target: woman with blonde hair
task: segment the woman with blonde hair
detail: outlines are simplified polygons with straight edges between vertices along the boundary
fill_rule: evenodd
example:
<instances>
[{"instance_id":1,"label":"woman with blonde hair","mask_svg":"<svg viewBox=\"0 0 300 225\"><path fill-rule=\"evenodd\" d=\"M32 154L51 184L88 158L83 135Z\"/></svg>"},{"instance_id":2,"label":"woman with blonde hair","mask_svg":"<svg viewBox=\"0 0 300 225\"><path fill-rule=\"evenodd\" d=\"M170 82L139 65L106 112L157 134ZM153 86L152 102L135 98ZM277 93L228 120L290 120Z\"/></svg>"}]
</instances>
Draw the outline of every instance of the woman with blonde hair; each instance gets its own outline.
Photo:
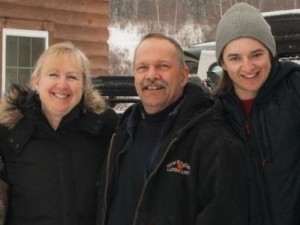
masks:
<instances>
[{"instance_id":1,"label":"woman with blonde hair","mask_svg":"<svg viewBox=\"0 0 300 225\"><path fill-rule=\"evenodd\" d=\"M30 87L15 85L2 98L0 104L0 152L4 166L4 175L3 179L9 187L6 220L6 225L94 225L96 220L97 198L98 187L101 182L100 175L103 165L103 159L117 120L115 112L107 108L104 98L91 86L89 64L87 57L71 43L65 42L50 46L40 57L31 76Z\"/></svg>"}]
</instances>

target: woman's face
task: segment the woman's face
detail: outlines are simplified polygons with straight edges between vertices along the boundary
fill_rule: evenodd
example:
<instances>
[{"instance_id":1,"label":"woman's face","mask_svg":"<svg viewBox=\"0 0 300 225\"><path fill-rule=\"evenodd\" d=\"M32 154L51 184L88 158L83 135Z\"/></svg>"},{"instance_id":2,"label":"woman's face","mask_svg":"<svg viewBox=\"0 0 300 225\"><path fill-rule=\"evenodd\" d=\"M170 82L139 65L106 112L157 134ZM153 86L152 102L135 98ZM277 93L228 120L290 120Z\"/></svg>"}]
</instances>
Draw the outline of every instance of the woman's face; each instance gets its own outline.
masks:
<instances>
[{"instance_id":1,"label":"woman's face","mask_svg":"<svg viewBox=\"0 0 300 225\"><path fill-rule=\"evenodd\" d=\"M222 56L221 65L223 69L227 71L230 78L232 80L234 89L238 97L243 100L251 99L255 98L259 90L266 80L269 75L271 68L271 59L270 54L267 48L258 41L254 39L250 38L240 38L232 41L228 43L224 49Z\"/></svg>"},{"instance_id":2,"label":"woman's face","mask_svg":"<svg viewBox=\"0 0 300 225\"><path fill-rule=\"evenodd\" d=\"M42 106L42 110L45 115L48 119L60 119L70 112L80 101L83 94L83 75L81 71L77 65L74 59L66 55L62 55L48 61L35 81L35 85L41 101Z\"/></svg>"}]
</instances>

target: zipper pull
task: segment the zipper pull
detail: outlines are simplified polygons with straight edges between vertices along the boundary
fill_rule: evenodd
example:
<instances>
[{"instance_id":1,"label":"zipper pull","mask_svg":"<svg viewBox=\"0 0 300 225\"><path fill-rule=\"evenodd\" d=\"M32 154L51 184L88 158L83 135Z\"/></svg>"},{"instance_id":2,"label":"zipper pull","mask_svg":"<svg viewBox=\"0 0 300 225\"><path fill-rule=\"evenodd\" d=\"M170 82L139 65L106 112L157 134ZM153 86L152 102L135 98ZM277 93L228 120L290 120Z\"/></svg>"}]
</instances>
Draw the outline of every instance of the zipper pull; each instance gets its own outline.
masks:
<instances>
[{"instance_id":1,"label":"zipper pull","mask_svg":"<svg viewBox=\"0 0 300 225\"><path fill-rule=\"evenodd\" d=\"M247 135L251 134L250 133L250 128L249 123L250 122L246 121L245 126L245 130Z\"/></svg>"},{"instance_id":2,"label":"zipper pull","mask_svg":"<svg viewBox=\"0 0 300 225\"><path fill-rule=\"evenodd\" d=\"M263 159L261 163L262 167L265 167L267 163L267 159Z\"/></svg>"}]
</instances>

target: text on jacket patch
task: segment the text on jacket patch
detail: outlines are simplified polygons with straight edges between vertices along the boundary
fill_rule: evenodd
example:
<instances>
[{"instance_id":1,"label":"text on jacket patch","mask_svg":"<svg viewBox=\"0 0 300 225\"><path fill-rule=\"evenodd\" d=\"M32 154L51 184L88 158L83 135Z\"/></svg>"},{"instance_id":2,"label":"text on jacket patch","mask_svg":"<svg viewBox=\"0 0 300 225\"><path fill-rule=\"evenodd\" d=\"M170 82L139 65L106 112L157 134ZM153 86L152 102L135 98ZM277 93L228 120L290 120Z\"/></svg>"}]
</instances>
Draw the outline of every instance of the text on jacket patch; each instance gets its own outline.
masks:
<instances>
[{"instance_id":1,"label":"text on jacket patch","mask_svg":"<svg viewBox=\"0 0 300 225\"><path fill-rule=\"evenodd\" d=\"M166 169L167 172L172 172L179 173L185 175L190 175L190 172L191 168L189 164L187 163L185 163L180 160L176 160L174 161L173 161L167 164Z\"/></svg>"}]
</instances>

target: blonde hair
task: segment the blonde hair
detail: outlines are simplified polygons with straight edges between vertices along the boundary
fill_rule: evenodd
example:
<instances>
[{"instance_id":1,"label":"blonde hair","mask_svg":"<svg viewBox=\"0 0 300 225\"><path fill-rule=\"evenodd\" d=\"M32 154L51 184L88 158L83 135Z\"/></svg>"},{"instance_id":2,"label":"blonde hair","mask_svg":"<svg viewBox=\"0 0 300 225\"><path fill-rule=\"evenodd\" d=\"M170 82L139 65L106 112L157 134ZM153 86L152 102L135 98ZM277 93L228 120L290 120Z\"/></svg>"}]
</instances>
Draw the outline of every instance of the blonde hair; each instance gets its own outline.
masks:
<instances>
[{"instance_id":1,"label":"blonde hair","mask_svg":"<svg viewBox=\"0 0 300 225\"><path fill-rule=\"evenodd\" d=\"M51 46L43 52L36 63L35 68L30 78L30 85L32 89L35 89L34 81L40 76L43 70L53 58L55 58L58 56L69 56L75 60L75 61L82 73L83 77L84 90L87 90L90 86L89 87L89 82L90 82L88 78L90 76L89 61L85 54L78 49L70 42L61 42L63 43L58 43Z\"/></svg>"}]
</instances>

